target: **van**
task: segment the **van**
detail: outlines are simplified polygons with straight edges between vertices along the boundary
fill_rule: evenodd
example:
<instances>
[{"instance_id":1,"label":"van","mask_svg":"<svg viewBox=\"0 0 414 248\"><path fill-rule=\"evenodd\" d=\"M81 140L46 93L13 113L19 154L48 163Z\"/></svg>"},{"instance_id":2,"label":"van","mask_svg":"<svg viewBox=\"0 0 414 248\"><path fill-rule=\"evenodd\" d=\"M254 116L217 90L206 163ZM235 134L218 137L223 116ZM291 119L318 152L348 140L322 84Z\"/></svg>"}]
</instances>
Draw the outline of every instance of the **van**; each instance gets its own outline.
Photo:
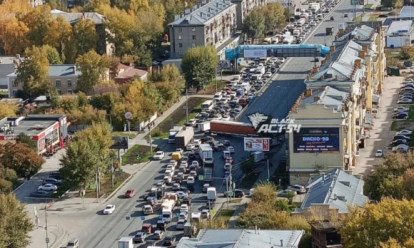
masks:
<instances>
[{"instance_id":1,"label":"van","mask_svg":"<svg viewBox=\"0 0 414 248\"><path fill-rule=\"evenodd\" d=\"M79 248L79 240L76 238L68 242L67 247L68 248Z\"/></svg>"},{"instance_id":2,"label":"van","mask_svg":"<svg viewBox=\"0 0 414 248\"><path fill-rule=\"evenodd\" d=\"M176 161L180 161L182 158L182 156L180 152L173 152L172 155L172 159Z\"/></svg>"}]
</instances>

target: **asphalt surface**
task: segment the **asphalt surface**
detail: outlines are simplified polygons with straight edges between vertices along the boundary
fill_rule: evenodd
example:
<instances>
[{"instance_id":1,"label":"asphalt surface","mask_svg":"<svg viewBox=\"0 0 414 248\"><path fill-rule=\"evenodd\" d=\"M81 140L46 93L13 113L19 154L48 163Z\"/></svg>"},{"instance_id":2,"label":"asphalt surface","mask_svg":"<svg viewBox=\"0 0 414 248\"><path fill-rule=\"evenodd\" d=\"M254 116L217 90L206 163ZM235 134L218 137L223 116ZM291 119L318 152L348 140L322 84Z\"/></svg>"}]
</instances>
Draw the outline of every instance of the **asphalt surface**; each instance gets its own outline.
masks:
<instances>
[{"instance_id":1,"label":"asphalt surface","mask_svg":"<svg viewBox=\"0 0 414 248\"><path fill-rule=\"evenodd\" d=\"M245 109L237 120L246 123L251 123L248 119L248 115L258 112L279 120L285 118L293 105L300 95L307 88L303 81L309 73L311 68L315 65L314 58L289 58L282 67L276 76L261 96L254 99ZM353 7L348 0L344 0L335 7L330 13L326 14L323 21L319 23L317 27L308 35L304 42L306 44L325 44L328 46L332 45L332 42L335 35L329 36L325 36L326 27L334 27L334 32L336 35L340 23L344 23L352 21L353 17ZM357 13L361 11L361 6L357 6ZM345 18L342 17L346 12L349 17ZM334 21L329 20L332 15L334 17ZM309 8L305 4L302 9Z\"/></svg>"}]
</instances>

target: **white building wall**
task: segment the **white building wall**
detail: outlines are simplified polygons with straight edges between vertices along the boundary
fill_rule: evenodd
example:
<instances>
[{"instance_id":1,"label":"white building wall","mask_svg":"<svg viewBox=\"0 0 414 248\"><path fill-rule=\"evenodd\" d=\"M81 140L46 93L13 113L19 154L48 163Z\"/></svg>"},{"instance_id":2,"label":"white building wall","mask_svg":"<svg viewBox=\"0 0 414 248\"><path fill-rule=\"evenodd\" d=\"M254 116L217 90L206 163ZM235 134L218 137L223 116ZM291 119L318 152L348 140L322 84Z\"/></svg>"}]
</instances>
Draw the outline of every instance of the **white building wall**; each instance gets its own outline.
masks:
<instances>
[{"instance_id":1,"label":"white building wall","mask_svg":"<svg viewBox=\"0 0 414 248\"><path fill-rule=\"evenodd\" d=\"M391 47L397 48L402 47L406 45L410 45L411 41L411 35L405 35L403 36L387 36L386 39L386 44L387 48L393 48Z\"/></svg>"}]
</instances>

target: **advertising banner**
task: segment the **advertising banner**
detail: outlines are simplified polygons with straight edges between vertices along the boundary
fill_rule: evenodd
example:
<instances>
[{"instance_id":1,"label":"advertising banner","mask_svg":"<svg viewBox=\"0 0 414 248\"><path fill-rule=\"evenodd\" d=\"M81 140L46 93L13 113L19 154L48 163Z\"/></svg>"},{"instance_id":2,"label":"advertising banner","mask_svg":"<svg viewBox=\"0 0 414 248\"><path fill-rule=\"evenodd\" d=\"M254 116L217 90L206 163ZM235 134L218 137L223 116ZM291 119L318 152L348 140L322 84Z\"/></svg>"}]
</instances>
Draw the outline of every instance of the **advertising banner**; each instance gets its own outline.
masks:
<instances>
[{"instance_id":1,"label":"advertising banner","mask_svg":"<svg viewBox=\"0 0 414 248\"><path fill-rule=\"evenodd\" d=\"M244 58L263 58L267 57L267 50L265 49L261 49L259 50L244 50Z\"/></svg>"},{"instance_id":2,"label":"advertising banner","mask_svg":"<svg viewBox=\"0 0 414 248\"><path fill-rule=\"evenodd\" d=\"M259 138L245 137L244 140L244 150L247 151L269 151L270 147L270 142L269 138Z\"/></svg>"},{"instance_id":3,"label":"advertising banner","mask_svg":"<svg viewBox=\"0 0 414 248\"><path fill-rule=\"evenodd\" d=\"M306 128L302 127L298 133L293 133L293 145L294 153L340 153L340 141L339 128Z\"/></svg>"}]
</instances>

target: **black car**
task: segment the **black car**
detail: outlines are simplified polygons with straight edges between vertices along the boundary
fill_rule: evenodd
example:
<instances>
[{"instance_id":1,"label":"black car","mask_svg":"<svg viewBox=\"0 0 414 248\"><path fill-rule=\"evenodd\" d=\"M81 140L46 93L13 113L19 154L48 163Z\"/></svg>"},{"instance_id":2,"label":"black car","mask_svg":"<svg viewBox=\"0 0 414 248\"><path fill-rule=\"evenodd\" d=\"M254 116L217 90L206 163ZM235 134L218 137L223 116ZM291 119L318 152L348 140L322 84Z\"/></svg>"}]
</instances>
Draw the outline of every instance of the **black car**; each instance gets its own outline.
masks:
<instances>
[{"instance_id":1,"label":"black car","mask_svg":"<svg viewBox=\"0 0 414 248\"><path fill-rule=\"evenodd\" d=\"M396 139L398 140L394 140L391 144L392 146L396 146L402 144L407 144L407 140L403 139Z\"/></svg>"},{"instance_id":2,"label":"black car","mask_svg":"<svg viewBox=\"0 0 414 248\"><path fill-rule=\"evenodd\" d=\"M394 139L393 140L403 139L408 140L410 139L410 137L403 135L398 135L394 136Z\"/></svg>"},{"instance_id":3,"label":"black car","mask_svg":"<svg viewBox=\"0 0 414 248\"><path fill-rule=\"evenodd\" d=\"M408 118L408 114L406 113L399 113L394 115L393 114L393 119L407 119Z\"/></svg>"},{"instance_id":4,"label":"black car","mask_svg":"<svg viewBox=\"0 0 414 248\"><path fill-rule=\"evenodd\" d=\"M158 220L157 223L156 227L157 229L165 231L167 229L168 225L168 223L164 220Z\"/></svg>"},{"instance_id":5,"label":"black car","mask_svg":"<svg viewBox=\"0 0 414 248\"><path fill-rule=\"evenodd\" d=\"M54 178L47 178L43 180L42 185L49 184L53 184L59 186L62 184L62 181Z\"/></svg>"},{"instance_id":6,"label":"black car","mask_svg":"<svg viewBox=\"0 0 414 248\"><path fill-rule=\"evenodd\" d=\"M53 178L59 180L61 180L62 179L60 173L61 172L52 172L50 173L49 174L49 178Z\"/></svg>"},{"instance_id":7,"label":"black car","mask_svg":"<svg viewBox=\"0 0 414 248\"><path fill-rule=\"evenodd\" d=\"M175 243L176 239L176 237L171 235L172 236L166 236L164 240L163 246L171 246Z\"/></svg>"},{"instance_id":8,"label":"black car","mask_svg":"<svg viewBox=\"0 0 414 248\"><path fill-rule=\"evenodd\" d=\"M243 197L245 195L243 191L240 189L235 189L234 191L234 195L236 198Z\"/></svg>"},{"instance_id":9,"label":"black car","mask_svg":"<svg viewBox=\"0 0 414 248\"><path fill-rule=\"evenodd\" d=\"M348 14L344 14L344 17L348 17Z\"/></svg>"},{"instance_id":10,"label":"black car","mask_svg":"<svg viewBox=\"0 0 414 248\"><path fill-rule=\"evenodd\" d=\"M276 73L277 69L274 67L271 68L271 73Z\"/></svg>"},{"instance_id":11,"label":"black car","mask_svg":"<svg viewBox=\"0 0 414 248\"><path fill-rule=\"evenodd\" d=\"M36 191L31 193L30 192L30 197L47 197L51 194L49 192L43 191Z\"/></svg>"}]
</instances>

